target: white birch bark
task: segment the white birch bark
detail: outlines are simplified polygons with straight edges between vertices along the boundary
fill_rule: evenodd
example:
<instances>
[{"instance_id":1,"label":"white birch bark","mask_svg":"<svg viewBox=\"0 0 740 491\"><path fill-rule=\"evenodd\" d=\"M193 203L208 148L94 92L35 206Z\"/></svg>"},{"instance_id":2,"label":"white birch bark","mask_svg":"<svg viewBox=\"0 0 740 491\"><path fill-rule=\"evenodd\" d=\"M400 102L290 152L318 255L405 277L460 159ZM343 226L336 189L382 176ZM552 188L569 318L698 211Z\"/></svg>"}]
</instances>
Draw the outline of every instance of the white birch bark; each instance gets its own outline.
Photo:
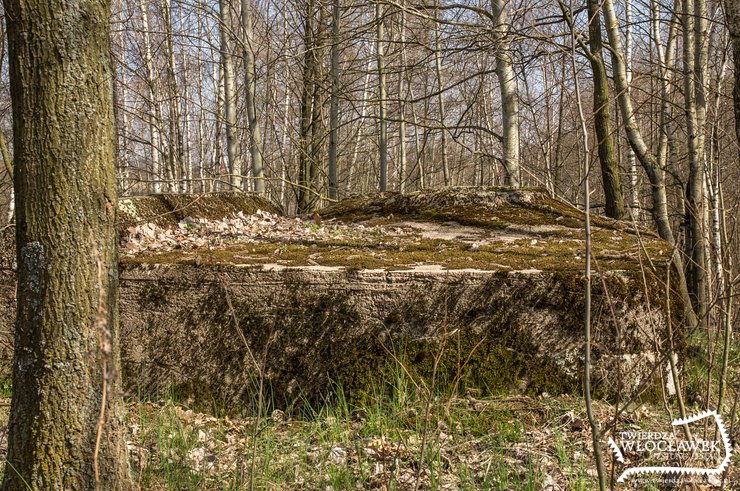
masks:
<instances>
[{"instance_id":1,"label":"white birch bark","mask_svg":"<svg viewBox=\"0 0 740 491\"><path fill-rule=\"evenodd\" d=\"M491 0L492 11L495 18L495 34L497 42L496 63L496 72L499 82L502 104L503 136L503 163L505 172L504 185L515 187L520 186L519 115L518 93L516 75L513 69L511 53L511 41L509 31L509 21L506 12L507 0Z\"/></svg>"}]
</instances>

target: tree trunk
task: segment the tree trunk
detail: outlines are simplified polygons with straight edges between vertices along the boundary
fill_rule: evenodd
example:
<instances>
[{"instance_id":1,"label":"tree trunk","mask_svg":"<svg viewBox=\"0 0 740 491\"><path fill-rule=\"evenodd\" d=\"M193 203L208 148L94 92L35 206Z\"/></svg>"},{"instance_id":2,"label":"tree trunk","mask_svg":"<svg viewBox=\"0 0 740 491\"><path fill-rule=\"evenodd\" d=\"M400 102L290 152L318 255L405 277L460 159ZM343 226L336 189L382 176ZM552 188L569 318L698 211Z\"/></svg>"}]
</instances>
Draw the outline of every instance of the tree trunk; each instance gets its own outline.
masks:
<instances>
[{"instance_id":1,"label":"tree trunk","mask_svg":"<svg viewBox=\"0 0 740 491\"><path fill-rule=\"evenodd\" d=\"M643 139L636 120L631 98L628 91L626 71L617 20L612 0L604 0L603 7L606 30L611 48L614 81L618 96L620 112L624 121L625 129L630 144L647 175L651 185L653 200L652 214L660 237L673 246L676 242L671 228L668 214L665 181L665 171L657 165L656 159L649 151ZM680 289L684 302L689 326L695 326L697 321L691 305L681 255L674 250L674 263L677 267L680 279Z\"/></svg>"},{"instance_id":2,"label":"tree trunk","mask_svg":"<svg viewBox=\"0 0 740 491\"><path fill-rule=\"evenodd\" d=\"M658 168L665 168L668 156L669 142L669 129L671 118L671 108L672 104L670 96L672 72L672 67L674 63L674 49L677 30L675 20L676 12L672 14L665 48L662 43L659 20L658 1L651 0L651 6L653 41L655 45L655 50L658 58L660 83L660 101L658 145L656 155Z\"/></svg>"},{"instance_id":3,"label":"tree trunk","mask_svg":"<svg viewBox=\"0 0 740 491\"><path fill-rule=\"evenodd\" d=\"M406 11L403 6L398 10L399 20L399 41L401 52L401 65L398 76L398 99L399 121L398 130L399 144L398 175L398 189L400 193L405 193L406 189L407 157L406 132L406 102L407 92L405 89L405 83L407 67L406 44Z\"/></svg>"},{"instance_id":4,"label":"tree trunk","mask_svg":"<svg viewBox=\"0 0 740 491\"><path fill-rule=\"evenodd\" d=\"M223 133L224 121L225 89L223 63L212 63L213 77L214 82L217 86L216 105L216 112L214 120L214 131L215 135L214 142L214 166L213 175L214 179L212 180L211 191L216 191L224 189L223 175L228 174L228 170L223 165Z\"/></svg>"},{"instance_id":5,"label":"tree trunk","mask_svg":"<svg viewBox=\"0 0 740 491\"><path fill-rule=\"evenodd\" d=\"M167 55L169 122L169 139L167 165L168 188L172 192L180 192L181 177L183 173L184 149L181 125L180 94L177 76L173 34L173 25L170 4L170 0L163 0L162 4L165 26L165 35Z\"/></svg>"},{"instance_id":6,"label":"tree trunk","mask_svg":"<svg viewBox=\"0 0 740 491\"><path fill-rule=\"evenodd\" d=\"M380 179L379 188L381 192L387 191L387 155L388 151L386 86L385 73L384 30L383 8L381 2L376 2L376 8L375 12L376 18L376 50L378 77L379 131L379 165Z\"/></svg>"},{"instance_id":7,"label":"tree trunk","mask_svg":"<svg viewBox=\"0 0 740 491\"><path fill-rule=\"evenodd\" d=\"M340 53L339 39L340 31L340 0L332 0L332 34L331 57L331 66L330 123L328 166L328 187L330 199L337 199L337 170L338 148L339 118L339 75Z\"/></svg>"},{"instance_id":8,"label":"tree trunk","mask_svg":"<svg viewBox=\"0 0 740 491\"><path fill-rule=\"evenodd\" d=\"M123 421L123 407L116 378L119 357L117 289L118 274L116 217L117 205L114 161L114 129L109 49L110 29L110 2L82 2L78 0L9 0L5 2L10 48L10 68L16 174L18 290L12 402L10 412L7 462L2 489L130 489Z\"/></svg>"},{"instance_id":9,"label":"tree trunk","mask_svg":"<svg viewBox=\"0 0 740 491\"><path fill-rule=\"evenodd\" d=\"M497 41L496 64L496 72L499 82L502 104L503 136L503 163L505 172L504 185L515 187L520 186L519 125L518 93L516 75L513 69L510 50L511 46L508 17L505 11L506 0L491 0L493 15L495 19L495 32Z\"/></svg>"},{"instance_id":10,"label":"tree trunk","mask_svg":"<svg viewBox=\"0 0 740 491\"><path fill-rule=\"evenodd\" d=\"M243 35L245 71L246 104L248 124L248 130L250 134L250 153L252 161L252 175L254 179L254 191L259 194L264 194L265 188L263 165L263 146L262 137L256 114L256 71L253 41L252 0L241 0L242 11L241 15Z\"/></svg>"},{"instance_id":11,"label":"tree trunk","mask_svg":"<svg viewBox=\"0 0 740 491\"><path fill-rule=\"evenodd\" d=\"M13 221L15 214L15 194L12 186L13 180L13 163L7 145L4 133L0 130L0 156L2 157L6 172L6 173L10 180L11 186L6 217L7 219L7 223L11 223Z\"/></svg>"},{"instance_id":12,"label":"tree trunk","mask_svg":"<svg viewBox=\"0 0 740 491\"><path fill-rule=\"evenodd\" d=\"M633 52L633 31L632 0L625 0L625 65L627 81L627 90L631 92L632 76ZM639 190L639 178L637 168L636 156L632 148L628 145L626 153L627 166L630 178L631 198L631 204L633 216L638 220L641 214Z\"/></svg>"},{"instance_id":13,"label":"tree trunk","mask_svg":"<svg viewBox=\"0 0 740 491\"><path fill-rule=\"evenodd\" d=\"M590 55L588 57L592 67L594 88L593 104L594 108L594 122L597 139L599 159L601 166L603 186L605 195L605 212L608 217L619 219L623 217L625 210L624 200L618 163L615 154L609 107L608 79L602 53L602 46L600 4L600 0L588 0L589 32Z\"/></svg>"},{"instance_id":14,"label":"tree trunk","mask_svg":"<svg viewBox=\"0 0 740 491\"><path fill-rule=\"evenodd\" d=\"M231 27L231 15L230 0L219 0L220 22L219 28L220 32L220 47L222 71L222 75L224 82L224 112L226 139L226 152L228 165L229 179L232 189L240 190L242 186L242 166L238 154L238 146L236 130L236 99L233 61L229 41L229 34Z\"/></svg>"},{"instance_id":15,"label":"tree trunk","mask_svg":"<svg viewBox=\"0 0 740 491\"><path fill-rule=\"evenodd\" d=\"M724 0L725 12L725 21L729 31L733 48L734 70L734 88L733 92L734 102L735 128L736 136L738 147L738 155L740 158L740 6L735 0Z\"/></svg>"},{"instance_id":16,"label":"tree trunk","mask_svg":"<svg viewBox=\"0 0 740 491\"><path fill-rule=\"evenodd\" d=\"M437 85L439 113L439 120L442 127L441 133L442 145L441 149L442 159L442 165L444 185L449 187L451 183L448 152L448 137L445 125L446 117L446 113L444 101L442 69L441 48L441 37L440 28L439 11L435 12L434 36L435 46L434 54L435 62L435 73Z\"/></svg>"},{"instance_id":17,"label":"tree trunk","mask_svg":"<svg viewBox=\"0 0 740 491\"><path fill-rule=\"evenodd\" d=\"M348 167L348 170L345 188L348 194L351 191L352 181L355 171L356 164L361 144L363 140L363 131L365 119L367 118L368 106L368 100L370 93L370 84L371 66L372 60L368 60L365 79L363 85L363 93L360 111L360 116L358 122L357 130L355 135L352 158Z\"/></svg>"},{"instance_id":18,"label":"tree trunk","mask_svg":"<svg viewBox=\"0 0 740 491\"><path fill-rule=\"evenodd\" d=\"M189 91L190 70L189 59L185 50L181 50L181 59L183 75L183 105L182 114L183 118L182 141L183 156L182 171L180 178L180 188L183 193L194 193L193 180L193 165L191 148L192 134L191 119L191 95ZM184 25L183 7L180 5L178 11L178 22L180 26Z\"/></svg>"},{"instance_id":19,"label":"tree trunk","mask_svg":"<svg viewBox=\"0 0 740 491\"><path fill-rule=\"evenodd\" d=\"M702 61L696 50L701 50L702 38L700 27L694 26L701 22L693 16L701 9L694 4L694 0L683 0L683 43L684 65L684 107L687 124L689 172L686 215L687 225L687 242L689 262L689 285L696 314L700 320L705 321L706 293L706 268L703 225L704 219L704 179L703 122L705 109L698 109L705 103L702 78L703 68L695 64ZM699 4L703 0L695 0Z\"/></svg>"},{"instance_id":20,"label":"tree trunk","mask_svg":"<svg viewBox=\"0 0 740 491\"><path fill-rule=\"evenodd\" d=\"M301 103L299 153L298 204L298 213L307 213L313 209L317 200L314 177L316 173L315 149L316 143L313 139L315 135L316 116L317 112L315 105L319 103L316 97L319 67L317 35L314 29L315 4L313 0L307 0L304 22L304 51L303 80L301 92Z\"/></svg>"},{"instance_id":21,"label":"tree trunk","mask_svg":"<svg viewBox=\"0 0 740 491\"><path fill-rule=\"evenodd\" d=\"M150 36L151 30L148 11L148 5L144 0L140 0L139 7L141 12L144 47L144 59L146 71L146 81L149 89L148 98L148 112L147 117L149 124L152 154L151 156L152 166L151 174L154 181L152 188L153 192L158 193L161 191L161 180L162 176L161 157L161 140L160 125L162 121L157 82L154 68Z\"/></svg>"}]
</instances>

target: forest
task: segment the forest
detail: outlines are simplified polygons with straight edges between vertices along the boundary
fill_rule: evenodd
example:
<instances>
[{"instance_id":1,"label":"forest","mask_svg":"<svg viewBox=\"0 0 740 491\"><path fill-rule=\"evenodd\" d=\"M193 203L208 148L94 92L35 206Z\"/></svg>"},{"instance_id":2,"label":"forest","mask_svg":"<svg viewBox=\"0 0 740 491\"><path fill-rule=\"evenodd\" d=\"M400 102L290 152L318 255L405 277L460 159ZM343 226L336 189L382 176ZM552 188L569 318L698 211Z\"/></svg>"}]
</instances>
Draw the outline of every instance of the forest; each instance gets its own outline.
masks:
<instances>
[{"instance_id":1,"label":"forest","mask_svg":"<svg viewBox=\"0 0 740 491\"><path fill-rule=\"evenodd\" d=\"M734 489L740 485L737 456L740 349L736 336L740 249L740 7L735 0L376 0L365 2L327 0L5 0L0 45L0 241L9 256L0 255L0 352L0 452L7 452L2 489L608 489L648 468L623 455L632 430L676 427L673 437L725 446L706 470L690 456L649 463L692 489ZM667 489L672 484L657 477L634 489ZM284 453L302 462L294 468L271 455ZM321 344L348 347L346 358ZM701 479L680 481L696 466Z\"/></svg>"}]
</instances>

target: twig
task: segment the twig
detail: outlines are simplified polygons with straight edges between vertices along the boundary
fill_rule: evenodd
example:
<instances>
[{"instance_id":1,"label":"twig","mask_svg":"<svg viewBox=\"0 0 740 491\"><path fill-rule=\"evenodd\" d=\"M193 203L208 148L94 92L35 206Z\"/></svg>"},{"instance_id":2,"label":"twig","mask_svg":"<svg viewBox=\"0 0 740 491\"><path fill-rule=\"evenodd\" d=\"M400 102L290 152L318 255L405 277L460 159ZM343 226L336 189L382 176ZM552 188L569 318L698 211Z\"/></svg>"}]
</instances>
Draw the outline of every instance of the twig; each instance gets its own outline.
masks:
<instances>
[{"instance_id":1,"label":"twig","mask_svg":"<svg viewBox=\"0 0 740 491\"><path fill-rule=\"evenodd\" d=\"M257 361L241 328L233 306L230 293L228 287L226 274L222 274L220 278L224 290L226 303L235 328L238 333L253 364L258 374L258 402L257 413L253 429L253 438L250 475L250 490L254 490L255 486L255 481L257 446L257 440L263 407L264 377L264 372L263 367ZM269 339L265 346L265 351L263 354L263 364L266 357L266 350L270 343Z\"/></svg>"},{"instance_id":2,"label":"twig","mask_svg":"<svg viewBox=\"0 0 740 491\"><path fill-rule=\"evenodd\" d=\"M101 353L102 373L102 390L101 403L97 426L97 431L93 458L93 462L95 478L96 490L100 490L99 457L101 442L105 424L108 386L108 361L112 352L112 346L110 336L110 331L107 325L108 312L106 295L107 290L104 286L104 274L102 260L98 257L97 261L99 297L98 300L98 310L95 317L95 329L98 334Z\"/></svg>"},{"instance_id":3,"label":"twig","mask_svg":"<svg viewBox=\"0 0 740 491\"><path fill-rule=\"evenodd\" d=\"M428 429L432 404L434 399L434 392L436 381L437 370L445 348L447 337L447 298L445 296L442 339L441 338L439 347L435 355L434 359L432 372L431 387L428 387L428 395L425 407L422 438L419 458L415 478L414 491L418 491L421 481L421 476L428 439Z\"/></svg>"}]
</instances>

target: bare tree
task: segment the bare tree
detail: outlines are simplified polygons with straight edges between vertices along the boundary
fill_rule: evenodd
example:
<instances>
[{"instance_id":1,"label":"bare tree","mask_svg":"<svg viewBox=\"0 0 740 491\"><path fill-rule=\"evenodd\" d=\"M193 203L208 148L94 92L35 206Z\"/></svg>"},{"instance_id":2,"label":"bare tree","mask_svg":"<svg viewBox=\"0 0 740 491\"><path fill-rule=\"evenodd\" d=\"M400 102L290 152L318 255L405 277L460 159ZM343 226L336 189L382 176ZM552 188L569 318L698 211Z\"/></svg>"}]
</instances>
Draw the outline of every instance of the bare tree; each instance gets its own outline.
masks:
<instances>
[{"instance_id":1,"label":"bare tree","mask_svg":"<svg viewBox=\"0 0 740 491\"><path fill-rule=\"evenodd\" d=\"M379 167L380 181L379 188L382 193L387 190L388 149L387 120L387 95L385 71L385 44L384 11L383 4L377 0L375 7L376 39L376 50L378 81L378 116L379 134L378 138L379 154Z\"/></svg>"},{"instance_id":2,"label":"bare tree","mask_svg":"<svg viewBox=\"0 0 740 491\"><path fill-rule=\"evenodd\" d=\"M332 0L332 30L331 63L330 116L330 129L329 144L328 167L328 178L329 198L333 199L337 199L338 195L338 180L337 168L338 164L339 126L339 111L340 69L340 25L341 17L340 0Z\"/></svg>"},{"instance_id":3,"label":"bare tree","mask_svg":"<svg viewBox=\"0 0 740 491\"><path fill-rule=\"evenodd\" d=\"M631 97L628 90L626 70L616 16L613 5L612 0L604 0L603 7L606 29L612 52L612 60L614 81L618 95L619 108L625 125L625 130L631 146L649 178L653 195L652 213L659 235L670 244L675 246L676 242L670 223L667 205L665 178L665 170L659 167L655 156L650 152L637 123ZM691 307L686 280L683 267L684 262L678 251L674 249L674 261L679 267L681 290L686 308L686 313L692 325L696 324L696 317Z\"/></svg>"},{"instance_id":4,"label":"bare tree","mask_svg":"<svg viewBox=\"0 0 740 491\"><path fill-rule=\"evenodd\" d=\"M253 33L252 8L251 0L241 0L241 12L245 69L245 93L248 127L250 138L250 151L252 163L252 175L254 179L254 191L259 194L265 194L265 185L263 163L263 150L262 137L257 119L256 108L257 104L255 87L256 81Z\"/></svg>"},{"instance_id":5,"label":"bare tree","mask_svg":"<svg viewBox=\"0 0 740 491\"><path fill-rule=\"evenodd\" d=\"M724 1L726 23L729 30L733 48L734 72L734 102L735 128L738 148L740 153L740 5L731 0Z\"/></svg>"},{"instance_id":6,"label":"bare tree","mask_svg":"<svg viewBox=\"0 0 740 491\"><path fill-rule=\"evenodd\" d=\"M625 207L619 168L615 152L609 107L609 91L607 74L602 54L602 42L600 4L599 0L588 0L589 30L589 38L590 52L588 57L592 66L594 90L593 103L594 121L605 199L605 212L607 216L618 219L623 218L625 211Z\"/></svg>"},{"instance_id":7,"label":"bare tree","mask_svg":"<svg viewBox=\"0 0 740 491\"><path fill-rule=\"evenodd\" d=\"M161 162L162 148L160 126L162 123L162 116L158 86L155 73L150 34L152 30L149 18L149 6L145 0L139 0L139 6L142 22L142 34L144 45L144 58L146 73L146 80L148 87L148 104L149 108L147 117L149 125L152 169L151 172L154 182L152 188L155 193L161 191L162 166Z\"/></svg>"},{"instance_id":8,"label":"bare tree","mask_svg":"<svg viewBox=\"0 0 740 491\"><path fill-rule=\"evenodd\" d=\"M226 152L228 164L229 182L234 189L242 189L242 163L238 153L237 128L237 106L235 80L235 72L232 54L233 48L229 40L232 27L232 18L230 0L219 0L220 30L220 47L224 95L224 121L226 137Z\"/></svg>"}]
</instances>

